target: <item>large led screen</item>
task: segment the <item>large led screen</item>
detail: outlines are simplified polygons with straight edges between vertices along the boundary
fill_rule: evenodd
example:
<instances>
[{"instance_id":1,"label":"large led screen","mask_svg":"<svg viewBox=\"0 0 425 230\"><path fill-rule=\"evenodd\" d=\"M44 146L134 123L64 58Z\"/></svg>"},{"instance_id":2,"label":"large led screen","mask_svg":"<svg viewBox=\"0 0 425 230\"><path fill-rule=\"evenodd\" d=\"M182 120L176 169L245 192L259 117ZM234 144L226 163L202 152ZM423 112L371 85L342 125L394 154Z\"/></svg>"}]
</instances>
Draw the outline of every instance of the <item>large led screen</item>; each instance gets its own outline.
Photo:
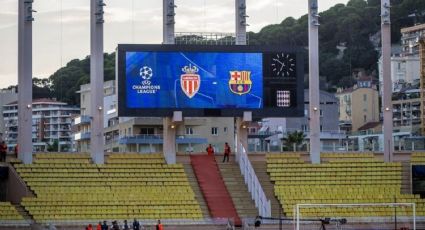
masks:
<instances>
[{"instance_id":1,"label":"large led screen","mask_svg":"<svg viewBox=\"0 0 425 230\"><path fill-rule=\"evenodd\" d=\"M193 46L171 45L119 45L117 52L118 104L120 116L138 116L142 117L155 116L169 116L175 111L182 111L184 116L240 116L246 111L251 111L254 117L290 117L303 116L304 112L303 93L303 68L302 59L297 50L272 47L235 46Z\"/></svg>"},{"instance_id":2,"label":"large led screen","mask_svg":"<svg viewBox=\"0 0 425 230\"><path fill-rule=\"evenodd\" d=\"M259 109L263 108L262 53L228 53L206 52L126 52L126 90L127 98L126 105L130 108L169 108L173 109L208 108L213 109L240 108Z\"/></svg>"}]
</instances>

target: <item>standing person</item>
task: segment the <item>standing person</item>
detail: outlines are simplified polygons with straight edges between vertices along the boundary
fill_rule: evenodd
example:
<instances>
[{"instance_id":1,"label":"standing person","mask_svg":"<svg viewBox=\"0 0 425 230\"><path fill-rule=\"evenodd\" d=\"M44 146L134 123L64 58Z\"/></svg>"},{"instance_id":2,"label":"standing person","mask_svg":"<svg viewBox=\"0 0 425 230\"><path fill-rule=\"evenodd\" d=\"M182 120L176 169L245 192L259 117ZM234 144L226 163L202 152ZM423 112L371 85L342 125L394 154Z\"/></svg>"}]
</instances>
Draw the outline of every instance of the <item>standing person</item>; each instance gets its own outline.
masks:
<instances>
[{"instance_id":1,"label":"standing person","mask_svg":"<svg viewBox=\"0 0 425 230\"><path fill-rule=\"evenodd\" d=\"M3 140L0 145L0 161L1 161L5 162L6 160L7 146L5 142Z\"/></svg>"},{"instance_id":2,"label":"standing person","mask_svg":"<svg viewBox=\"0 0 425 230\"><path fill-rule=\"evenodd\" d=\"M160 220L158 220L158 224L156 226L156 230L164 230L163 225L162 225Z\"/></svg>"},{"instance_id":3,"label":"standing person","mask_svg":"<svg viewBox=\"0 0 425 230\"><path fill-rule=\"evenodd\" d=\"M96 230L102 230L102 225L100 221L97 225Z\"/></svg>"},{"instance_id":4,"label":"standing person","mask_svg":"<svg viewBox=\"0 0 425 230\"><path fill-rule=\"evenodd\" d=\"M112 222L112 230L120 230L120 228L117 221L116 220Z\"/></svg>"},{"instance_id":5,"label":"standing person","mask_svg":"<svg viewBox=\"0 0 425 230\"><path fill-rule=\"evenodd\" d=\"M16 158L18 158L18 144L16 144L14 148L14 153Z\"/></svg>"},{"instance_id":6,"label":"standing person","mask_svg":"<svg viewBox=\"0 0 425 230\"><path fill-rule=\"evenodd\" d=\"M227 157L227 162L229 162L229 158L231 151L231 149L227 142L226 141L224 148L224 156L223 161L224 163Z\"/></svg>"},{"instance_id":7,"label":"standing person","mask_svg":"<svg viewBox=\"0 0 425 230\"><path fill-rule=\"evenodd\" d=\"M90 224L87 226L87 230L93 230L92 225Z\"/></svg>"},{"instance_id":8,"label":"standing person","mask_svg":"<svg viewBox=\"0 0 425 230\"><path fill-rule=\"evenodd\" d=\"M129 230L129 226L128 225L127 220L124 220L123 230Z\"/></svg>"},{"instance_id":9,"label":"standing person","mask_svg":"<svg viewBox=\"0 0 425 230\"><path fill-rule=\"evenodd\" d=\"M133 225L133 230L140 230L140 223L135 219L134 218Z\"/></svg>"},{"instance_id":10,"label":"standing person","mask_svg":"<svg viewBox=\"0 0 425 230\"><path fill-rule=\"evenodd\" d=\"M104 221L102 226L101 229L102 230L109 230L109 226L108 226L106 221Z\"/></svg>"},{"instance_id":11,"label":"standing person","mask_svg":"<svg viewBox=\"0 0 425 230\"><path fill-rule=\"evenodd\" d=\"M210 143L209 145L206 149L207 152L209 156L213 156L214 154L214 149Z\"/></svg>"}]
</instances>

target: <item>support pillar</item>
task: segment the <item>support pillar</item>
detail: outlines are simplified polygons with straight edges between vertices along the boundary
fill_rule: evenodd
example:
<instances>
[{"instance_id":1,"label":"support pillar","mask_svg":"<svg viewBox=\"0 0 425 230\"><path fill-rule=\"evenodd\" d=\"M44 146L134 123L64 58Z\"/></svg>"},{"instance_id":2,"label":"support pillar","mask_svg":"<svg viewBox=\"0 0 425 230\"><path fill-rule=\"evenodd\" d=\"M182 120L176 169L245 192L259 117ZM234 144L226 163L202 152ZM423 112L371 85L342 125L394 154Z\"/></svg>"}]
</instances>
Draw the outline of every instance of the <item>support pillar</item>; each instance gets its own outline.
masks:
<instances>
[{"instance_id":1,"label":"support pillar","mask_svg":"<svg viewBox=\"0 0 425 230\"><path fill-rule=\"evenodd\" d=\"M383 140L384 160L386 162L391 162L393 159L393 153L394 149L393 140L393 122L392 97L392 91L391 68L391 29L390 6L390 0L381 0L381 23L382 45L382 59L383 79L382 102L382 109L384 121L383 122L383 128L384 142Z\"/></svg>"},{"instance_id":2,"label":"support pillar","mask_svg":"<svg viewBox=\"0 0 425 230\"><path fill-rule=\"evenodd\" d=\"M175 16L175 8L178 7L174 4L174 0L163 0L163 44L175 44Z\"/></svg>"},{"instance_id":3,"label":"support pillar","mask_svg":"<svg viewBox=\"0 0 425 230\"><path fill-rule=\"evenodd\" d=\"M32 8L33 1L25 0L19 0L18 6L19 10L18 25L18 124L19 126L18 131L19 159L25 164L32 164L32 159L33 146L32 141L32 23L34 19L31 13L35 12Z\"/></svg>"},{"instance_id":4,"label":"support pillar","mask_svg":"<svg viewBox=\"0 0 425 230\"><path fill-rule=\"evenodd\" d=\"M318 4L318 0L308 0L309 6L309 111L310 143L310 159L313 164L320 164L320 148L321 150L320 141L320 102L319 79L319 25Z\"/></svg>"},{"instance_id":5,"label":"support pillar","mask_svg":"<svg viewBox=\"0 0 425 230\"><path fill-rule=\"evenodd\" d=\"M165 159L168 164L175 164L176 162L176 135L177 125L183 123L183 119L182 112L180 111L174 111L173 116L174 117L167 117L163 118L163 131L164 129L163 138L163 150Z\"/></svg>"},{"instance_id":6,"label":"support pillar","mask_svg":"<svg viewBox=\"0 0 425 230\"><path fill-rule=\"evenodd\" d=\"M235 41L236 45L247 45L247 38L246 27L249 25L246 23L246 19L248 16L246 13L246 0L236 0L235 3L235 12L236 36Z\"/></svg>"},{"instance_id":7,"label":"support pillar","mask_svg":"<svg viewBox=\"0 0 425 230\"><path fill-rule=\"evenodd\" d=\"M236 139L235 144L236 142L236 146L235 150L241 153L242 149L241 147L243 147L247 153L248 151L248 125L252 120L252 113L250 112L244 112L244 113L243 117L237 117L236 120Z\"/></svg>"},{"instance_id":8,"label":"support pillar","mask_svg":"<svg viewBox=\"0 0 425 230\"><path fill-rule=\"evenodd\" d=\"M90 147L91 157L95 164L104 164L104 108L103 104L104 92L103 85L104 87L104 68L103 45L103 28L104 20L103 16L104 12L103 9L105 5L103 0L91 0L90 13L90 33L91 31L90 42L91 53L90 62L90 79L91 101L91 134Z\"/></svg>"}]
</instances>

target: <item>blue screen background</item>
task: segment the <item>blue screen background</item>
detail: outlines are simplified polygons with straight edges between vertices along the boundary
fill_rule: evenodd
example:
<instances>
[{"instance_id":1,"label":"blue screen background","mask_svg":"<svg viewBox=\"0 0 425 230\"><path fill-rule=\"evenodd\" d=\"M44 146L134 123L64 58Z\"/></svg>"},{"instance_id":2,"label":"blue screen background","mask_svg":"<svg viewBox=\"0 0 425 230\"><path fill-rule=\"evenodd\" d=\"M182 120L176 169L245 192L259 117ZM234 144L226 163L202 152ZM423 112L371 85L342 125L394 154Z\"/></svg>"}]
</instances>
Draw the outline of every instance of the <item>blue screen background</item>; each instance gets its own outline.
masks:
<instances>
[{"instance_id":1,"label":"blue screen background","mask_svg":"<svg viewBox=\"0 0 425 230\"><path fill-rule=\"evenodd\" d=\"M127 107L132 108L150 108L210 108L214 109L233 108L237 108L258 109L263 108L263 62L261 53L251 53L185 52L126 52L126 89ZM183 67L190 65L198 67L201 81L199 91L194 97L190 98L185 95L181 88L180 79ZM230 71L251 71L252 88L248 94L238 95L231 92L229 88ZM156 92L151 94L141 93L134 89L134 86L141 85L144 80L140 75L140 69L144 66L149 66L152 70L152 76L149 80L151 85L161 87Z\"/></svg>"}]
</instances>

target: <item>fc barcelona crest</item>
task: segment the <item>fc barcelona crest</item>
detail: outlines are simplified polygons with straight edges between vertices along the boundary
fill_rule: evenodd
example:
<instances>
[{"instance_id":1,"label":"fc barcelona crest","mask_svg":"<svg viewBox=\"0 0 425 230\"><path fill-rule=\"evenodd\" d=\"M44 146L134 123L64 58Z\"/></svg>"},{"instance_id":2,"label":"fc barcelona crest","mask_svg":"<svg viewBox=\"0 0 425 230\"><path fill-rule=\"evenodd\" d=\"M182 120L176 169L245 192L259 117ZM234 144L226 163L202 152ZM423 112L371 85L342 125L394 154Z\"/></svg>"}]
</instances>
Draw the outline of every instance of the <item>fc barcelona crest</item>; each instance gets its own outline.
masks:
<instances>
[{"instance_id":1,"label":"fc barcelona crest","mask_svg":"<svg viewBox=\"0 0 425 230\"><path fill-rule=\"evenodd\" d=\"M183 74L182 74L180 79L182 92L183 91L186 95L187 97L192 98L198 93L200 86L201 81L200 76L198 73L199 69L195 66L188 65L190 66L186 66L181 70L185 73Z\"/></svg>"},{"instance_id":2,"label":"fc barcelona crest","mask_svg":"<svg viewBox=\"0 0 425 230\"><path fill-rule=\"evenodd\" d=\"M230 71L230 74L229 87L232 93L240 95L246 94L250 92L252 87L252 82L250 78L251 72L249 71Z\"/></svg>"}]
</instances>

